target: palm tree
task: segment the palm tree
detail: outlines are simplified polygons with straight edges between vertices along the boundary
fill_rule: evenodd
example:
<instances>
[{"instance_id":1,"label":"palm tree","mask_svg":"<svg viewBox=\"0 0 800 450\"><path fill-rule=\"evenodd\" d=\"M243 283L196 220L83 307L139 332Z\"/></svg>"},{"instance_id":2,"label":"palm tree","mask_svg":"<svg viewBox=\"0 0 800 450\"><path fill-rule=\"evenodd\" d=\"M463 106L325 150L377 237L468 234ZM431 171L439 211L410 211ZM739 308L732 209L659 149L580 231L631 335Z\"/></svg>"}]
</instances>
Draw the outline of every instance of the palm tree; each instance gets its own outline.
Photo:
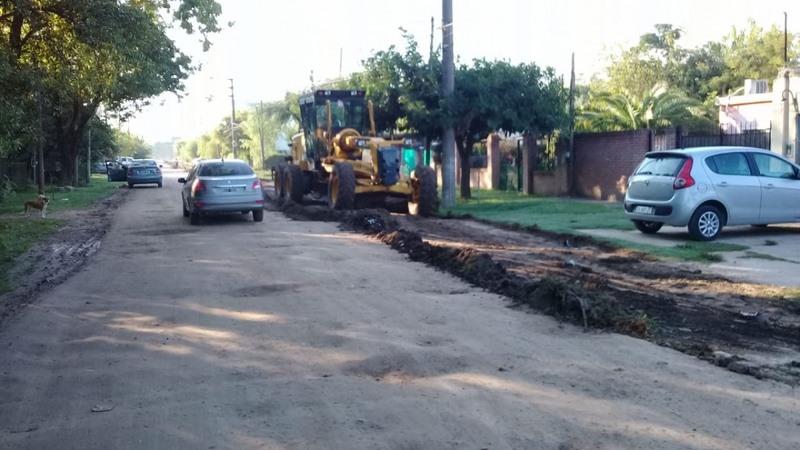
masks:
<instances>
[{"instance_id":1,"label":"palm tree","mask_svg":"<svg viewBox=\"0 0 800 450\"><path fill-rule=\"evenodd\" d=\"M587 131L592 132L646 129L658 130L679 125L700 126L709 126L712 122L707 116L702 103L686 96L678 91L668 90L665 85L658 83L640 98L625 90L618 92L601 92L591 95L588 103L577 118L576 131Z\"/></svg>"}]
</instances>

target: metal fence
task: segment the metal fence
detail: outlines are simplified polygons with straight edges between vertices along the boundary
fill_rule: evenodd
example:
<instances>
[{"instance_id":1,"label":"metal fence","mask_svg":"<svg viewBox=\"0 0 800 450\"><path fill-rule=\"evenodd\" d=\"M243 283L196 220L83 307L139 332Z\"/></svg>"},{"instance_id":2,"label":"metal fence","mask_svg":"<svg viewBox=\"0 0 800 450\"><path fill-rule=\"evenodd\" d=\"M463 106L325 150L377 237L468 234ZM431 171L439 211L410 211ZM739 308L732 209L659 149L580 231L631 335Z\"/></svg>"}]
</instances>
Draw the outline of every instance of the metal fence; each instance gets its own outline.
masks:
<instances>
[{"instance_id":1,"label":"metal fence","mask_svg":"<svg viewBox=\"0 0 800 450\"><path fill-rule=\"evenodd\" d=\"M767 149L771 149L771 130L747 130L737 133L726 133L721 129L715 132L692 132L684 136L678 135L678 147L682 148L706 146L743 146Z\"/></svg>"}]
</instances>

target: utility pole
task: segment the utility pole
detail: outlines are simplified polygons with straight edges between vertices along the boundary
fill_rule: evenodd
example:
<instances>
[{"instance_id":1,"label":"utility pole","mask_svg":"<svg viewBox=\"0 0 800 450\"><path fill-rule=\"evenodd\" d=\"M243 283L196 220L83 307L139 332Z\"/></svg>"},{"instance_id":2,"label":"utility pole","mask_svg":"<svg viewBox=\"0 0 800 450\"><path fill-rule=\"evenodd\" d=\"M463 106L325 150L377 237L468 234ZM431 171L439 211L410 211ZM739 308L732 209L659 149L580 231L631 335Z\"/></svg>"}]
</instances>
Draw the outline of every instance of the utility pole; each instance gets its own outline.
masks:
<instances>
[{"instance_id":1,"label":"utility pole","mask_svg":"<svg viewBox=\"0 0 800 450\"><path fill-rule=\"evenodd\" d=\"M429 63L432 61L433 57L434 35L434 29L435 21L434 17L431 17L431 25L430 38L429 59Z\"/></svg>"},{"instance_id":2,"label":"utility pole","mask_svg":"<svg viewBox=\"0 0 800 450\"><path fill-rule=\"evenodd\" d=\"M264 162L265 158L264 143L264 129L264 108L263 101L260 101L260 106L258 112L258 119L257 117L259 128L258 128L261 159L261 165L262 169L266 169Z\"/></svg>"},{"instance_id":3,"label":"utility pole","mask_svg":"<svg viewBox=\"0 0 800 450\"><path fill-rule=\"evenodd\" d=\"M442 205L446 210L455 207L455 136L452 122L450 120L443 131L442 142ZM442 80L442 98L446 103L452 98L454 91L454 64L452 0L443 0L443 57Z\"/></svg>"},{"instance_id":4,"label":"utility pole","mask_svg":"<svg viewBox=\"0 0 800 450\"><path fill-rule=\"evenodd\" d=\"M788 23L788 16L786 12L784 12L784 66L788 68L788 33L787 29Z\"/></svg>"},{"instance_id":5,"label":"utility pole","mask_svg":"<svg viewBox=\"0 0 800 450\"><path fill-rule=\"evenodd\" d=\"M568 169L568 193L572 196L574 188L574 143L575 121L575 105L574 103L576 83L575 74L575 55L573 51L572 55L570 83L569 88L569 149L568 156L569 160L567 165Z\"/></svg>"},{"instance_id":6,"label":"utility pole","mask_svg":"<svg viewBox=\"0 0 800 450\"><path fill-rule=\"evenodd\" d=\"M232 108L230 124L231 126L231 143L233 154L234 159L238 158L237 157L237 150L235 128L235 109L234 92L234 88L233 79L229 77L231 94L230 93L231 101L231 108Z\"/></svg>"}]
</instances>

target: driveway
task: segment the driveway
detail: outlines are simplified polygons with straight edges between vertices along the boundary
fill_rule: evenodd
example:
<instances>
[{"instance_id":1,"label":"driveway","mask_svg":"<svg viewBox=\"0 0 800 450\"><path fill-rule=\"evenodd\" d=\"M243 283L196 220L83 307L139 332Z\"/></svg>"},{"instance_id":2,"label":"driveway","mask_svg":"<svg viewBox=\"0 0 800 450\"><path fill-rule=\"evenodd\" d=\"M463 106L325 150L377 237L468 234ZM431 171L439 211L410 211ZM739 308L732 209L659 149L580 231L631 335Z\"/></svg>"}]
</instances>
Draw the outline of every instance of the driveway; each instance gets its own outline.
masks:
<instances>
[{"instance_id":1,"label":"driveway","mask_svg":"<svg viewBox=\"0 0 800 450\"><path fill-rule=\"evenodd\" d=\"M742 245L749 248L742 251L717 253L724 261L701 265L704 271L724 276L736 280L787 287L800 287L800 224L787 224L785 225L771 225L765 228L745 226L726 227L716 242ZM635 230L586 229L577 231L592 236L654 246L671 247L691 242L686 228L664 227L657 234L647 235Z\"/></svg>"}]
</instances>

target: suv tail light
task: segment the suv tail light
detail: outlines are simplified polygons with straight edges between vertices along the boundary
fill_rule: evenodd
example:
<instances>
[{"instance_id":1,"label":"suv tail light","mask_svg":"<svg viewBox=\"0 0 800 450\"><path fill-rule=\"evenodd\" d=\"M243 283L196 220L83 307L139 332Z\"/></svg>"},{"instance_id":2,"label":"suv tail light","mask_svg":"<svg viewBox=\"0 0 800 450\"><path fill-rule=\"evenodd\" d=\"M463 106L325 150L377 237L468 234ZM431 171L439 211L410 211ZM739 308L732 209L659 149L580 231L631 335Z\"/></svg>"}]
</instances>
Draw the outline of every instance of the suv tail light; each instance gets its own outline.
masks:
<instances>
[{"instance_id":1,"label":"suv tail light","mask_svg":"<svg viewBox=\"0 0 800 450\"><path fill-rule=\"evenodd\" d=\"M689 157L684 163L681 169L675 179L673 185L673 190L678 190L690 187L695 185L695 180L691 177L690 173L693 166L693 160Z\"/></svg>"},{"instance_id":2,"label":"suv tail light","mask_svg":"<svg viewBox=\"0 0 800 450\"><path fill-rule=\"evenodd\" d=\"M260 180L255 180L253 183L251 188L254 190L261 189L261 184Z\"/></svg>"},{"instance_id":3,"label":"suv tail light","mask_svg":"<svg viewBox=\"0 0 800 450\"><path fill-rule=\"evenodd\" d=\"M195 180L192 187L192 192L193 196L202 191L204 192L207 190L206 187L203 182L199 180Z\"/></svg>"}]
</instances>

